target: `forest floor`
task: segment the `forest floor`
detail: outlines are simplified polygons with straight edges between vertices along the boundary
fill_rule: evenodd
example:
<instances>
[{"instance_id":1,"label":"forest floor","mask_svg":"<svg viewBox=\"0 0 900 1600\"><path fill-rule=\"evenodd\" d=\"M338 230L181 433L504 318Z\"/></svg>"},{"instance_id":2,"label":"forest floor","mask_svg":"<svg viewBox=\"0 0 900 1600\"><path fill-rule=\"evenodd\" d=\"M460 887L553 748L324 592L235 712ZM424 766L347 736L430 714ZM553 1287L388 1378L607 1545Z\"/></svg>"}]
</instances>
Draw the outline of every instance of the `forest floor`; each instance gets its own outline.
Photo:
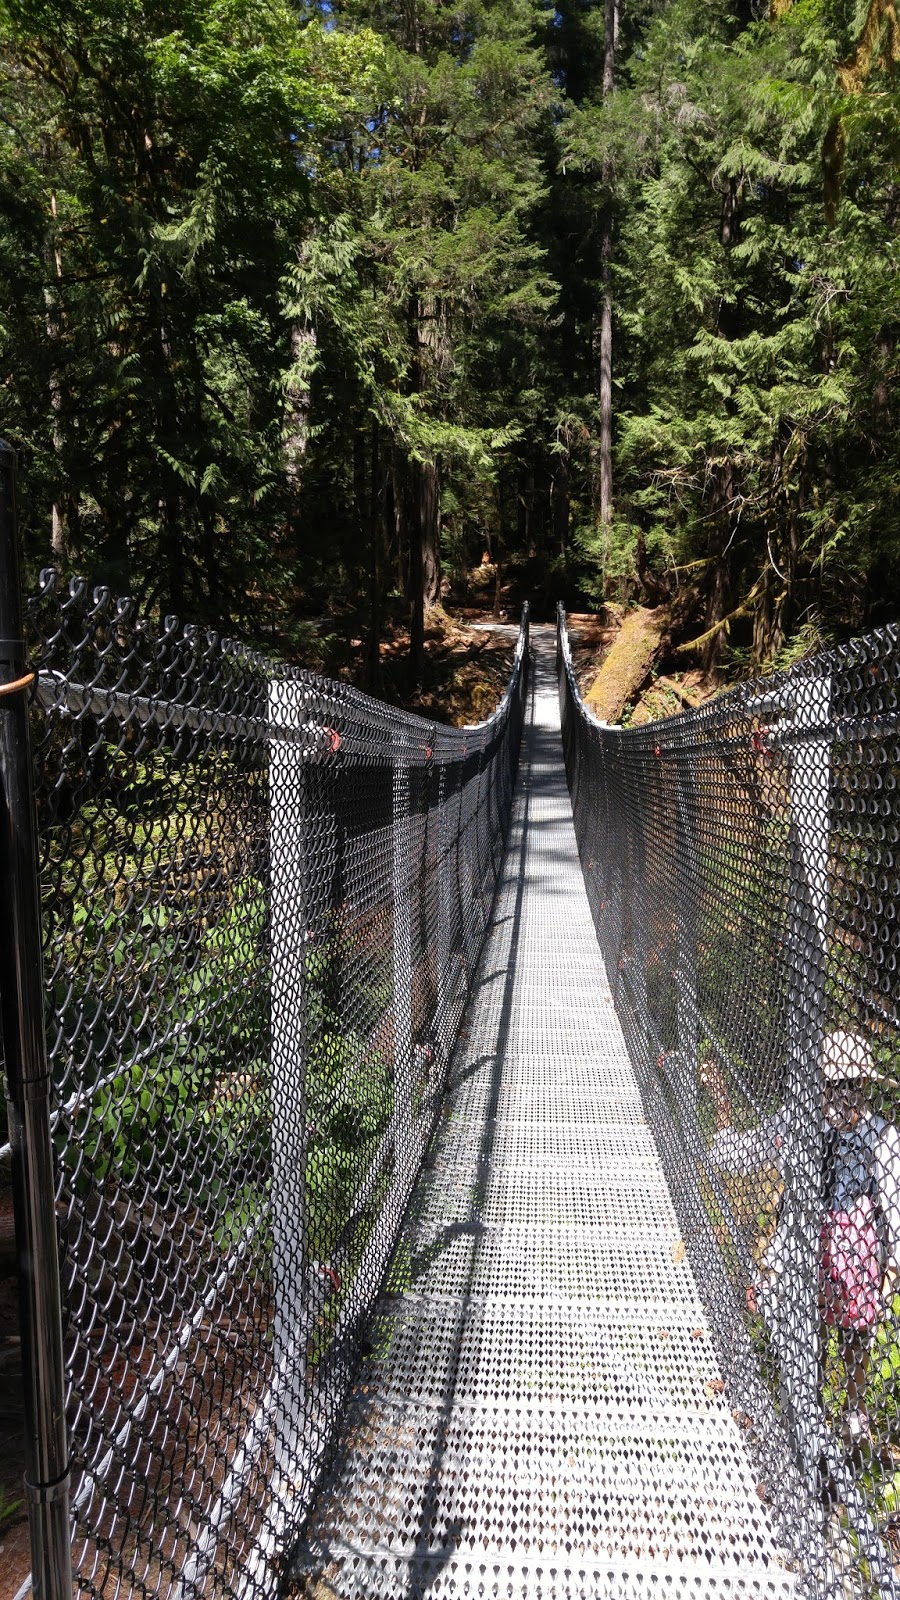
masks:
<instances>
[{"instance_id":1,"label":"forest floor","mask_svg":"<svg viewBox=\"0 0 900 1600\"><path fill-rule=\"evenodd\" d=\"M380 641L378 678L374 681L366 662L365 641L335 617L319 624L317 645L302 663L331 677L351 683L394 704L401 704L427 718L457 726L482 720L492 712L503 693L510 672L519 618L503 610L497 617L489 609L438 606L426 616L423 686L411 695L408 691L409 630L395 619L386 621Z\"/></svg>"},{"instance_id":2,"label":"forest floor","mask_svg":"<svg viewBox=\"0 0 900 1600\"><path fill-rule=\"evenodd\" d=\"M366 664L365 640L353 632L358 625L335 616L319 624L311 656L305 663L328 676L350 682L390 702L403 705L427 718L456 725L478 722L488 716L501 697L509 675L518 625L518 610L507 605L496 612L489 606L458 606L449 601L426 616L423 688L411 694L407 691L408 630L398 619L387 620L380 644L378 681L374 683ZM633 666L625 696L611 705L593 704L598 715L630 726L656 720L711 698L721 687L695 667L686 669L650 643L647 668ZM576 677L582 694L588 697L597 680L598 674L628 622L628 634L639 641L654 628L655 614L610 604L593 613L568 612L569 631Z\"/></svg>"},{"instance_id":3,"label":"forest floor","mask_svg":"<svg viewBox=\"0 0 900 1600\"><path fill-rule=\"evenodd\" d=\"M423 689L410 696L403 695L404 703L412 710L428 718L458 726L479 722L489 716L502 696L509 677L518 629L518 619L504 613L499 616L476 609L453 610L452 614L439 607L427 614L425 634L425 668ZM397 637L382 647L382 669L396 696L401 695L409 638L402 629Z\"/></svg>"}]
</instances>

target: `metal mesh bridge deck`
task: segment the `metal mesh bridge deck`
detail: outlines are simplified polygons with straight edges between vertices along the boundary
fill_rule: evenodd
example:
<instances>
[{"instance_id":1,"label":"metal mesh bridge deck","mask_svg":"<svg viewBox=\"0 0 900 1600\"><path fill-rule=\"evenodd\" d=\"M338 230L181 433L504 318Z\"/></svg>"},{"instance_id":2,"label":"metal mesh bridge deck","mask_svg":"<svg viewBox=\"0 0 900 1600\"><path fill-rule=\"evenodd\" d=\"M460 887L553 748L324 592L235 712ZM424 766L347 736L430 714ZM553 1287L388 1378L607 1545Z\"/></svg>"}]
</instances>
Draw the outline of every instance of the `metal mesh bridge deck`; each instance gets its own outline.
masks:
<instances>
[{"instance_id":1,"label":"metal mesh bridge deck","mask_svg":"<svg viewBox=\"0 0 900 1600\"><path fill-rule=\"evenodd\" d=\"M302 1593L345 1600L456 1596L606 1597L640 1595L785 1595L795 1592L727 1397L612 1000L582 879L562 758L551 629L534 633L535 670L512 826L501 883L471 1003L455 1053L443 1113L371 1326L336 1455L293 1570Z\"/></svg>"}]
</instances>

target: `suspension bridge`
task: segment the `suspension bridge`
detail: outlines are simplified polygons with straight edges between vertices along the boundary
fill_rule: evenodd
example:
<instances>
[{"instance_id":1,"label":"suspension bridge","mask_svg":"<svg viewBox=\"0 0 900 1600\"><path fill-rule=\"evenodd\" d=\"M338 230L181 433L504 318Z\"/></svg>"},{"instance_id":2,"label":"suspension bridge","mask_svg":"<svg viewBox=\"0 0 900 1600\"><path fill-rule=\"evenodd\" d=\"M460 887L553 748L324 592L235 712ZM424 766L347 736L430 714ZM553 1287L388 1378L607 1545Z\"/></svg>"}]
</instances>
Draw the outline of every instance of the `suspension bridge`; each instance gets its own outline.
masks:
<instances>
[{"instance_id":1,"label":"suspension bridge","mask_svg":"<svg viewBox=\"0 0 900 1600\"><path fill-rule=\"evenodd\" d=\"M623 731L592 720L575 684L566 625L520 629L509 686L494 715L474 728L444 728L171 619L154 627L128 602L49 572L21 611L8 462L0 460L0 723L3 1043L11 1111L0 1171L13 1171L21 1284L27 1494L33 1567L19 1588L44 1600L171 1596L173 1600L391 1600L750 1595L877 1599L900 1591L900 1097L897 630L887 629L663 723Z\"/></svg>"},{"instance_id":2,"label":"suspension bridge","mask_svg":"<svg viewBox=\"0 0 900 1600\"><path fill-rule=\"evenodd\" d=\"M471 1596L621 1597L649 1593L793 1595L796 1585L775 1538L724 1384L606 977L579 864L560 738L555 631L533 632L534 671L513 817L496 905L452 1069L442 1117L369 1335L373 1348L356 1376L336 1464L314 1514L297 1568L319 1576L340 1597Z\"/></svg>"}]
</instances>

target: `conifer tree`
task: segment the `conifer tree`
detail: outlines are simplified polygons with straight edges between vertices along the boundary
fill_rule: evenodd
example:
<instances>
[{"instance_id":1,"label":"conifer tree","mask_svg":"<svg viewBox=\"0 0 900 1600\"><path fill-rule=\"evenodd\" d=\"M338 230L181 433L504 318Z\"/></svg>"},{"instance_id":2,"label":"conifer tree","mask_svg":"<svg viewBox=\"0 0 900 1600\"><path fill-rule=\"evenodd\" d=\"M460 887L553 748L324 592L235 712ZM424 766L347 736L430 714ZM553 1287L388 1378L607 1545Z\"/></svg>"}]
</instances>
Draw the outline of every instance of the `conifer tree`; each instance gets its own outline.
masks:
<instances>
[{"instance_id":1,"label":"conifer tree","mask_svg":"<svg viewBox=\"0 0 900 1600\"><path fill-rule=\"evenodd\" d=\"M535 0L474 0L462 12L439 0L422 0L399 11L368 0L348 0L337 13L342 27L376 29L385 46L382 73L365 144L346 156L359 264L379 334L368 356L365 402L356 407L356 430L366 435L369 474L380 473L386 526L393 525L410 606L410 682L421 682L424 615L440 596L442 492L452 498L455 478L497 479L505 448L520 428L509 379L535 329L545 322L554 297L532 223L544 189L538 142L551 105L549 77L538 42L543 19Z\"/></svg>"},{"instance_id":2,"label":"conifer tree","mask_svg":"<svg viewBox=\"0 0 900 1600\"><path fill-rule=\"evenodd\" d=\"M401 593L411 632L410 684L421 681L424 619L448 566L454 576L489 554L497 604L510 572L533 594L677 602L687 660L723 676L785 659L829 636L893 617L900 595L896 506L900 443L895 414L900 308L897 235L900 108L896 6L876 0L561 0L550 10L536 0L332 0L321 8L283 0L1 0L0 261L1 427L20 451L25 535L33 567L52 559L160 607L286 645L303 636L303 615L347 607L367 633L368 684L377 688L384 617Z\"/></svg>"}]
</instances>

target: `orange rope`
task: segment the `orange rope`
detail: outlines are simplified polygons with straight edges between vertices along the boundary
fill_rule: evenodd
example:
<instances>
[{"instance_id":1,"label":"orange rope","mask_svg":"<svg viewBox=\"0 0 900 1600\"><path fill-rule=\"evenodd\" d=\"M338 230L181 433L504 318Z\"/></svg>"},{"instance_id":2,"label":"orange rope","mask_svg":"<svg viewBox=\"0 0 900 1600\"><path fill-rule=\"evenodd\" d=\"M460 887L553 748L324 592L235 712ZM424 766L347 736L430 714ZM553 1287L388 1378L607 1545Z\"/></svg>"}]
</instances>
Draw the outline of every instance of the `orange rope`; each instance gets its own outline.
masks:
<instances>
[{"instance_id":1,"label":"orange rope","mask_svg":"<svg viewBox=\"0 0 900 1600\"><path fill-rule=\"evenodd\" d=\"M35 672L31 672L11 682L0 684L0 697L11 695L30 686L35 680Z\"/></svg>"}]
</instances>

